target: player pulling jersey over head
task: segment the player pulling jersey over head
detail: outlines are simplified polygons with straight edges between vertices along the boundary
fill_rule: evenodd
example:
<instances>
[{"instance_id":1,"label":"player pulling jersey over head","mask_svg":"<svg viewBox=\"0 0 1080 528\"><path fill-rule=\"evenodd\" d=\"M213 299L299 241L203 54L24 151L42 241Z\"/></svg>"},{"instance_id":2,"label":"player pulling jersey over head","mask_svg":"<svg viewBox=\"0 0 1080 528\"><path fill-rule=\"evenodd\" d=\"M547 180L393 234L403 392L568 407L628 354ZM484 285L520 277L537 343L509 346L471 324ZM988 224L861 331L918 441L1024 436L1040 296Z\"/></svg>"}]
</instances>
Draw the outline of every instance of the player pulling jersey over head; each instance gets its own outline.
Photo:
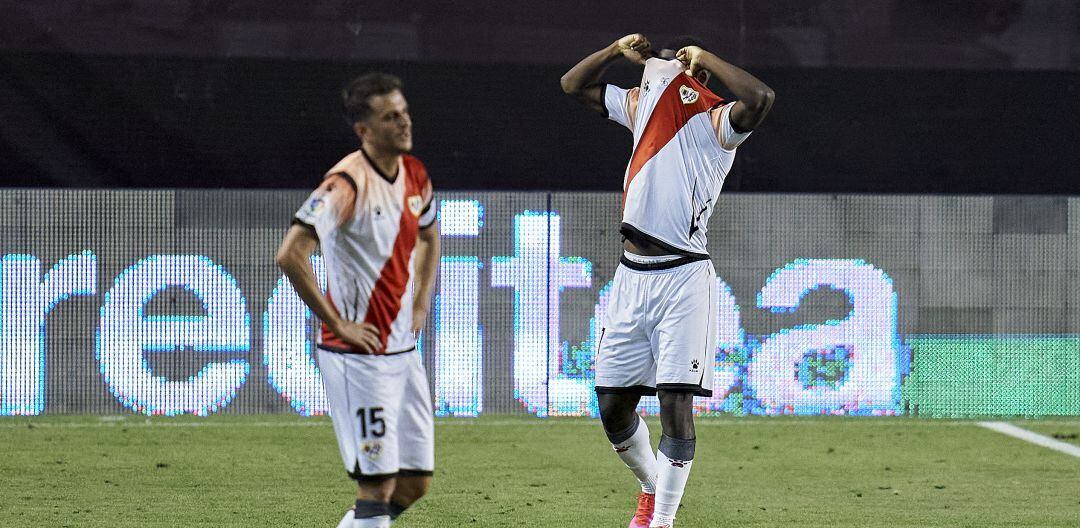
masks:
<instances>
[{"instance_id":1,"label":"player pulling jersey over head","mask_svg":"<svg viewBox=\"0 0 1080 528\"><path fill-rule=\"evenodd\" d=\"M604 106L610 119L626 127L634 134L634 149L623 180L623 216L621 231L628 238L641 238L673 254L707 258L707 224L717 197L733 162L736 148L750 133L735 131L727 115L734 103L726 103L694 77L685 74L685 65L678 60L653 57L646 60L640 85L629 90L610 85L603 85Z\"/></svg>"},{"instance_id":2,"label":"player pulling jersey over head","mask_svg":"<svg viewBox=\"0 0 1080 528\"><path fill-rule=\"evenodd\" d=\"M621 226L625 251L615 275L595 361L596 387L602 422L614 450L640 481L642 492L629 528L671 527L693 461L696 443L692 412L693 395L711 396L715 350L716 303L712 296L716 276L706 250L707 223L738 148L769 111L774 95L764 83L695 45L680 45L656 55L644 35L631 34L583 59L561 78L564 91L633 132L634 149L623 179L623 214ZM645 67L638 87L626 89L599 82L606 68L621 56ZM657 453L653 454L647 426L634 411L642 394L658 394L663 432ZM705 87L709 73L718 78L738 99L729 104Z\"/></svg>"},{"instance_id":3,"label":"player pulling jersey over head","mask_svg":"<svg viewBox=\"0 0 1080 528\"><path fill-rule=\"evenodd\" d=\"M439 254L438 234L432 187L422 162L408 154L412 147L411 120L398 78L378 73L357 77L343 93L347 116L362 146L336 164L296 214L276 259L305 303L323 323L317 356L344 467L358 485L356 504L339 523L339 528L385 527L428 490L434 466L432 407L426 375L416 349L416 336L426 320ZM309 260L317 246L321 248L328 283L325 295L320 289Z\"/></svg>"}]
</instances>

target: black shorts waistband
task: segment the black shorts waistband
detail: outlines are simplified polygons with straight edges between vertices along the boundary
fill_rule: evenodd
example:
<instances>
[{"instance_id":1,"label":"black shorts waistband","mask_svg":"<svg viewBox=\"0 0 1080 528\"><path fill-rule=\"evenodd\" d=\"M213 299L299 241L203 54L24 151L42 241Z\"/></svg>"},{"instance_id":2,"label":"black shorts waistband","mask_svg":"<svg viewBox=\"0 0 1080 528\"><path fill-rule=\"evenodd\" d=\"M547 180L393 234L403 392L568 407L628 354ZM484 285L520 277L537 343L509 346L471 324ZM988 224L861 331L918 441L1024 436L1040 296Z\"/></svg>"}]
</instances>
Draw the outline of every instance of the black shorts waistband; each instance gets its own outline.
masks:
<instances>
[{"instance_id":1,"label":"black shorts waistband","mask_svg":"<svg viewBox=\"0 0 1080 528\"><path fill-rule=\"evenodd\" d=\"M408 349L397 351L381 353L372 353L356 351L349 349L323 345L324 344L318 344L317 349L329 352L347 355L383 356L393 355L397 355L415 351L416 347L414 346Z\"/></svg>"},{"instance_id":2,"label":"black shorts waistband","mask_svg":"<svg viewBox=\"0 0 1080 528\"><path fill-rule=\"evenodd\" d=\"M653 263L644 263L634 262L624 255L620 257L620 263L630 269L637 271L653 271L670 269L691 263L709 259L708 255L700 256L682 256L672 260Z\"/></svg>"}]
</instances>

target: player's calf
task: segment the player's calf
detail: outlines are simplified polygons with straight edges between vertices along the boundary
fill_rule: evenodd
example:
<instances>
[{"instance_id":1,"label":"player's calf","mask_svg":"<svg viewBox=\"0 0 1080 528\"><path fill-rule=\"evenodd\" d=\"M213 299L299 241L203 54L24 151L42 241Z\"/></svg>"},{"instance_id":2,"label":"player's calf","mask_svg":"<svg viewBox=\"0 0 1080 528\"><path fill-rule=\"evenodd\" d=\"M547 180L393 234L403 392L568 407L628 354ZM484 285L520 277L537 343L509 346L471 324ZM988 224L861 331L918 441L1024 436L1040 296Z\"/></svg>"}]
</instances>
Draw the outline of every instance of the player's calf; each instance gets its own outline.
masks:
<instances>
[{"instance_id":1,"label":"player's calf","mask_svg":"<svg viewBox=\"0 0 1080 528\"><path fill-rule=\"evenodd\" d=\"M692 411L693 393L682 391L660 391L661 415L663 430L657 454L657 464L656 503L651 527L669 527L673 525L676 512L682 497L695 454L696 442Z\"/></svg>"},{"instance_id":2,"label":"player's calf","mask_svg":"<svg viewBox=\"0 0 1080 528\"><path fill-rule=\"evenodd\" d=\"M427 493L431 485L432 477L425 472L414 473L408 470L400 470L394 492L389 501L389 513L391 520L397 519L405 510Z\"/></svg>"}]
</instances>

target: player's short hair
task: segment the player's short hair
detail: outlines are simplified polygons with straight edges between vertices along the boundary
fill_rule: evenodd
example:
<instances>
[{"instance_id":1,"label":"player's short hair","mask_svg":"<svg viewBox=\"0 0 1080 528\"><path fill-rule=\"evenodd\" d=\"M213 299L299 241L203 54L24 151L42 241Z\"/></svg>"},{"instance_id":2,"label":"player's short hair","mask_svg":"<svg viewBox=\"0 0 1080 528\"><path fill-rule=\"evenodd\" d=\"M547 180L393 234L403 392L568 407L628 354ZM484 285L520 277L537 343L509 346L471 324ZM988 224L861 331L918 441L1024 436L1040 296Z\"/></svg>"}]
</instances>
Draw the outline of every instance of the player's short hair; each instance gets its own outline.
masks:
<instances>
[{"instance_id":1,"label":"player's short hair","mask_svg":"<svg viewBox=\"0 0 1080 528\"><path fill-rule=\"evenodd\" d=\"M707 48L701 39L692 35L682 35L674 37L665 43L661 50L670 50L674 52L678 52L681 49L688 46L697 46L707 50Z\"/></svg>"},{"instance_id":2,"label":"player's short hair","mask_svg":"<svg viewBox=\"0 0 1080 528\"><path fill-rule=\"evenodd\" d=\"M374 96L383 95L402 90L402 81L396 76L380 72L371 72L360 76L351 81L342 92L345 116L350 124L367 119L373 111L368 100Z\"/></svg>"}]
</instances>

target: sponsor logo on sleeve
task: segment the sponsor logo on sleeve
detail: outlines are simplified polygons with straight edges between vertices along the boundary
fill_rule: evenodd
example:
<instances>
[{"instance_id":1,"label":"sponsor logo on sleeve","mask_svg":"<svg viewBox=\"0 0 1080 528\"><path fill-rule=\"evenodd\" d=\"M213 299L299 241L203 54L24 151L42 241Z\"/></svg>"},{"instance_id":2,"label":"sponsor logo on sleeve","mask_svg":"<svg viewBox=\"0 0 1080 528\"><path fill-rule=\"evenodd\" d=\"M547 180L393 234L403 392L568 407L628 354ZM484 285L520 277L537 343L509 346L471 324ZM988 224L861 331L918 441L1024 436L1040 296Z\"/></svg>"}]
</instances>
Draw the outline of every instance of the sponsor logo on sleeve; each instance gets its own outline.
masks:
<instances>
[{"instance_id":1,"label":"sponsor logo on sleeve","mask_svg":"<svg viewBox=\"0 0 1080 528\"><path fill-rule=\"evenodd\" d=\"M325 201L320 198L311 198L307 203L305 207L309 216L318 217L325 209Z\"/></svg>"}]
</instances>

